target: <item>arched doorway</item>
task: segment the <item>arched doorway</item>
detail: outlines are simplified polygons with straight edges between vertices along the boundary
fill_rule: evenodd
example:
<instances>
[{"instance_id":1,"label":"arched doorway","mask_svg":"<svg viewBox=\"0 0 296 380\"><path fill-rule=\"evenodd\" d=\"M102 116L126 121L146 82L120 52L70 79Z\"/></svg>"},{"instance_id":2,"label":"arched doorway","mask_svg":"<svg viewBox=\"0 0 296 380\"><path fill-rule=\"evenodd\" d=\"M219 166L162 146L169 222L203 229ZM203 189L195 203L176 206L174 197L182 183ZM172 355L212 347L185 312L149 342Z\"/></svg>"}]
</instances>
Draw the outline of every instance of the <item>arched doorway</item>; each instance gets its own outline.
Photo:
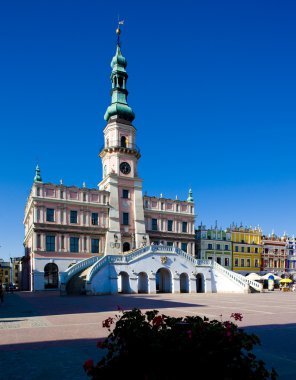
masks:
<instances>
[{"instance_id":1,"label":"arched doorway","mask_svg":"<svg viewBox=\"0 0 296 380\"><path fill-rule=\"evenodd\" d=\"M138 276L138 293L148 293L148 277L147 273L143 272L140 272Z\"/></svg>"},{"instance_id":2,"label":"arched doorway","mask_svg":"<svg viewBox=\"0 0 296 380\"><path fill-rule=\"evenodd\" d=\"M123 252L126 252L130 250L130 243L126 242L124 242L123 245Z\"/></svg>"},{"instance_id":3,"label":"arched doorway","mask_svg":"<svg viewBox=\"0 0 296 380\"><path fill-rule=\"evenodd\" d=\"M196 289L197 293L204 293L205 291L204 281L204 277L200 272L198 275L197 273L196 282Z\"/></svg>"},{"instance_id":4,"label":"arched doorway","mask_svg":"<svg viewBox=\"0 0 296 380\"><path fill-rule=\"evenodd\" d=\"M171 274L169 270L165 268L160 268L156 273L156 291L160 293L171 293L172 291L172 281Z\"/></svg>"},{"instance_id":5,"label":"arched doorway","mask_svg":"<svg viewBox=\"0 0 296 380\"><path fill-rule=\"evenodd\" d=\"M118 276L118 293L130 293L130 290L129 277L128 273L124 272L120 272Z\"/></svg>"},{"instance_id":6,"label":"arched doorway","mask_svg":"<svg viewBox=\"0 0 296 380\"><path fill-rule=\"evenodd\" d=\"M53 289L58 288L59 282L59 273L58 266L54 263L49 263L45 265L44 270L44 288L47 289Z\"/></svg>"},{"instance_id":7,"label":"arched doorway","mask_svg":"<svg viewBox=\"0 0 296 380\"><path fill-rule=\"evenodd\" d=\"M182 273L180 276L180 292L183 293L188 293L189 291L189 282L188 275L186 273Z\"/></svg>"}]
</instances>

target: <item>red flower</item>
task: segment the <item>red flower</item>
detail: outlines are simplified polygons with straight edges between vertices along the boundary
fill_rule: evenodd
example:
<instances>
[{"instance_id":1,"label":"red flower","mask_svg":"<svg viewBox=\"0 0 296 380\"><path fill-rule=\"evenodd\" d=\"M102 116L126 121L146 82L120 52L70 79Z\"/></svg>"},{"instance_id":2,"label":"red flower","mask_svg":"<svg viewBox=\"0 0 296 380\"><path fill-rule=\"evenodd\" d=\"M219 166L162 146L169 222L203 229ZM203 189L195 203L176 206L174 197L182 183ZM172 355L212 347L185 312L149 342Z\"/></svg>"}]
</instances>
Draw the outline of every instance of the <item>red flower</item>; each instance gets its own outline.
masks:
<instances>
[{"instance_id":1,"label":"red flower","mask_svg":"<svg viewBox=\"0 0 296 380\"><path fill-rule=\"evenodd\" d=\"M241 321L242 321L243 317L241 313L232 313L230 317L230 318L234 318L236 322L238 320Z\"/></svg>"},{"instance_id":2,"label":"red flower","mask_svg":"<svg viewBox=\"0 0 296 380\"><path fill-rule=\"evenodd\" d=\"M107 328L109 329L114 320L112 320L114 319L110 317L108 318L104 321L102 323L103 328Z\"/></svg>"},{"instance_id":3,"label":"red flower","mask_svg":"<svg viewBox=\"0 0 296 380\"><path fill-rule=\"evenodd\" d=\"M153 326L159 327L162 323L163 319L163 317L161 316L157 316L153 318L152 322Z\"/></svg>"},{"instance_id":4,"label":"red flower","mask_svg":"<svg viewBox=\"0 0 296 380\"><path fill-rule=\"evenodd\" d=\"M94 368L94 363L92 359L88 359L88 361L87 359L83 365L83 367L86 373L87 371L87 374L90 370Z\"/></svg>"}]
</instances>

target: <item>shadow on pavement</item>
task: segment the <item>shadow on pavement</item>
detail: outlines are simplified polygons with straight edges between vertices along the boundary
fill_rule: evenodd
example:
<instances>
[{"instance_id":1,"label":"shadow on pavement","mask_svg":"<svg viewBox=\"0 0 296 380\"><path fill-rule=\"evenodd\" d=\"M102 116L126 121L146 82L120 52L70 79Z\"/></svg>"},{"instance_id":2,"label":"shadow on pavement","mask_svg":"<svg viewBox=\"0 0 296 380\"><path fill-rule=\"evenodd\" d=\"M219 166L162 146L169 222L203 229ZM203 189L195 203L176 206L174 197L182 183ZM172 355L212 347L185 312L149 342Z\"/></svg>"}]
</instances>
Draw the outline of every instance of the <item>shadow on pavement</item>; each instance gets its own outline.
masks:
<instances>
[{"instance_id":1,"label":"shadow on pavement","mask_svg":"<svg viewBox=\"0 0 296 380\"><path fill-rule=\"evenodd\" d=\"M127 295L77 296L61 296L56 292L43 292L37 293L22 292L6 296L5 302L0 307L0 318L16 318L34 316L64 315L69 314L94 313L110 311L117 311L119 307L125 310L134 308L149 309L159 309L184 307L203 307L203 305L199 305L195 303L180 302L168 299L161 299L150 295L146 297L142 294L131 297Z\"/></svg>"}]
</instances>

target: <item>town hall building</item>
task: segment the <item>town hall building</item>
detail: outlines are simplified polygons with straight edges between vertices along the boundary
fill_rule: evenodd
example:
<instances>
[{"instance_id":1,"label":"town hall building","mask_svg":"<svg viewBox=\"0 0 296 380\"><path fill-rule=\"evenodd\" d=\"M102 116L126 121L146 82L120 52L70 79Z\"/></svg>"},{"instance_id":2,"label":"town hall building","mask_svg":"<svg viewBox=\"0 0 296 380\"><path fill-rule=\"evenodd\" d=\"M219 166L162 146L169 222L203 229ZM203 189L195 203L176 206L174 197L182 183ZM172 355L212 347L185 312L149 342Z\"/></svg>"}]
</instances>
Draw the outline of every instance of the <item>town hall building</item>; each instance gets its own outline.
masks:
<instances>
[{"instance_id":1,"label":"town hall building","mask_svg":"<svg viewBox=\"0 0 296 380\"><path fill-rule=\"evenodd\" d=\"M133 124L135 114L127 102L127 62L121 51L118 28L118 41L115 55L111 62L111 102L104 116L106 123L103 133L104 146L99 154L102 164L102 179L97 188L66 186L62 183L54 184L43 180L39 166L37 165L33 185L26 204L24 221L25 229L25 262L28 268L27 289L32 291L51 289L60 289L64 293L78 293L95 294L123 292L142 292L153 293L157 291L173 292L188 291L246 291L249 285L236 274L208 260L198 261L194 258L195 250L195 207L191 189L187 200L169 199L161 197L143 195L141 178L139 174L138 163L141 156L136 141L136 130Z\"/></svg>"}]
</instances>

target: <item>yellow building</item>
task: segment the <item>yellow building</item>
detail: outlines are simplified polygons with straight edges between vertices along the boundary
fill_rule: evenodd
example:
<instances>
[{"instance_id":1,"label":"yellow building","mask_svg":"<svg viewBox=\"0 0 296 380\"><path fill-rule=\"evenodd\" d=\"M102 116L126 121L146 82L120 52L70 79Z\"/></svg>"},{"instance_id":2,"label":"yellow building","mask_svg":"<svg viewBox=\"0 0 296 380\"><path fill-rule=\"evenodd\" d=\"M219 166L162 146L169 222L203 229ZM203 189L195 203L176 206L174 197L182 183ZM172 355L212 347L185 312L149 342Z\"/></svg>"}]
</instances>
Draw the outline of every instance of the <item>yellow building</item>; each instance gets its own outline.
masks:
<instances>
[{"instance_id":1,"label":"yellow building","mask_svg":"<svg viewBox=\"0 0 296 380\"><path fill-rule=\"evenodd\" d=\"M232 248L233 256L232 261L233 267L233 271L243 274L254 272L260 272L261 259L262 251L262 231L260 227L250 228L245 227L241 226L239 227L233 226L231 227L232 235Z\"/></svg>"},{"instance_id":2,"label":"yellow building","mask_svg":"<svg viewBox=\"0 0 296 380\"><path fill-rule=\"evenodd\" d=\"M10 280L11 282L11 276L10 278L11 272L10 262L6 262L2 259L0 259L0 282L4 285L9 284Z\"/></svg>"}]
</instances>

